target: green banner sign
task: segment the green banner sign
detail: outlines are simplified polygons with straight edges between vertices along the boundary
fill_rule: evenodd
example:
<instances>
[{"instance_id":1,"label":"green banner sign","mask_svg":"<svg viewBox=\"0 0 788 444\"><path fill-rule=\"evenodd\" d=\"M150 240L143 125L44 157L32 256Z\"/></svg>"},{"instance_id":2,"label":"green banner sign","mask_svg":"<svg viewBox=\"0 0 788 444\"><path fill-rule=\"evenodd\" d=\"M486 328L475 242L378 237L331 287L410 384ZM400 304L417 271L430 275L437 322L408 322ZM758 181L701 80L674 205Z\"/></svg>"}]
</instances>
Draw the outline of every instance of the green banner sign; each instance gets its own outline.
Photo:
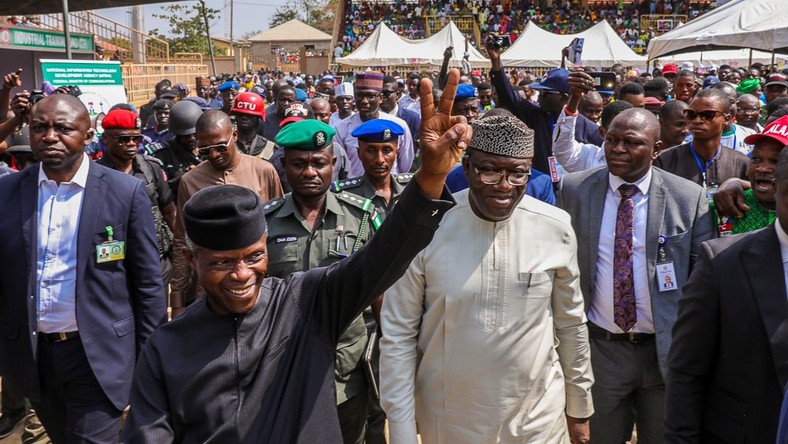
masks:
<instances>
[{"instance_id":1,"label":"green banner sign","mask_svg":"<svg viewBox=\"0 0 788 444\"><path fill-rule=\"evenodd\" d=\"M123 84L120 64L117 62L86 62L64 61L42 61L41 68L42 66L43 79L57 86L68 85L91 86L122 86Z\"/></svg>"},{"instance_id":2,"label":"green banner sign","mask_svg":"<svg viewBox=\"0 0 788 444\"><path fill-rule=\"evenodd\" d=\"M65 38L64 34L54 31L50 31L38 29L21 27L0 27L0 48L7 47L18 49L52 50L60 52L65 52ZM95 50L92 36L76 34L71 34L71 49L75 52L86 52L91 53Z\"/></svg>"}]
</instances>

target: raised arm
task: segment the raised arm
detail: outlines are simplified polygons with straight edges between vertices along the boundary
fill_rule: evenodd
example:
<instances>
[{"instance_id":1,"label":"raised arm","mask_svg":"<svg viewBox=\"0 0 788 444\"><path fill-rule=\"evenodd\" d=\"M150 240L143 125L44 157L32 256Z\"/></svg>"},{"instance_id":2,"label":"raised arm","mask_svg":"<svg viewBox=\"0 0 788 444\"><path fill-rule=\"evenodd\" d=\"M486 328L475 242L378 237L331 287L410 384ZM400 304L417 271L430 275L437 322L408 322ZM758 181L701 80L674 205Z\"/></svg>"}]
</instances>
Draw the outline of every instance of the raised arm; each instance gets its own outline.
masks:
<instances>
[{"instance_id":1,"label":"raised arm","mask_svg":"<svg viewBox=\"0 0 788 444\"><path fill-rule=\"evenodd\" d=\"M453 206L453 201L445 186L446 176L459 161L470 141L471 129L462 116L449 116L459 78L459 70L451 69L445 92L436 111L433 104L431 80L423 79L420 88L422 115L421 131L422 149L422 163L413 180L403 192L398 203L381 228L363 248L349 258L333 265L326 271L325 294L330 296L318 299L317 306L324 325L330 334L337 336L353 318L402 276L413 258L430 242L443 214Z\"/></svg>"}]
</instances>

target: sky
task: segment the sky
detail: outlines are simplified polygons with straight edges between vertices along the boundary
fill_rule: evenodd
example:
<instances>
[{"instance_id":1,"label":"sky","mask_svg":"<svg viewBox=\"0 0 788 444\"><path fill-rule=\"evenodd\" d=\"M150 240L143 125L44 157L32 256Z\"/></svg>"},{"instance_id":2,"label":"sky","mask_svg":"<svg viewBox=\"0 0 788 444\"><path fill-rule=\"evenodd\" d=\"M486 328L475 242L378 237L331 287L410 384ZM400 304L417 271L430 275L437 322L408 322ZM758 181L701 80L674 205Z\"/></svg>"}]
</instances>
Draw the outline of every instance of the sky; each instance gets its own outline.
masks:
<instances>
[{"instance_id":1,"label":"sky","mask_svg":"<svg viewBox=\"0 0 788 444\"><path fill-rule=\"evenodd\" d=\"M275 11L277 7L285 4L287 0L234 0L233 37L238 38L248 32L268 29L269 18ZM206 7L220 10L219 18L210 23L210 30L212 35L223 36L228 36L227 23L230 13L230 0L206 0ZM154 18L152 14L160 14L164 13L162 6L167 6L169 2L145 5L145 32L158 28L164 35L168 34L168 24L163 20ZM96 13L123 24L130 25L131 21L131 16L127 7L94 10ZM198 1L181 1L180 4L187 5L197 5Z\"/></svg>"}]
</instances>

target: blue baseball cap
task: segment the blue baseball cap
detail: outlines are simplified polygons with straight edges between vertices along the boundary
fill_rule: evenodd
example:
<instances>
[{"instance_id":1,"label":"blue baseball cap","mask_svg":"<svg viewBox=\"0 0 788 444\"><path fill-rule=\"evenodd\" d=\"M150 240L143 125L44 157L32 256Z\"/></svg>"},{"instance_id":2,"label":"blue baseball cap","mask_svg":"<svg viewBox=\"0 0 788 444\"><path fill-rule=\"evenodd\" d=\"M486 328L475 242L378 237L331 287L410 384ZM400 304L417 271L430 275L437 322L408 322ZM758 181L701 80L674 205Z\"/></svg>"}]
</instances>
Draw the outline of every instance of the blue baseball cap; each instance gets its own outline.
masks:
<instances>
[{"instance_id":1,"label":"blue baseball cap","mask_svg":"<svg viewBox=\"0 0 788 444\"><path fill-rule=\"evenodd\" d=\"M217 90L221 92L230 90L237 91L240 89L240 85L236 82L232 81L226 81L217 87Z\"/></svg>"},{"instance_id":2,"label":"blue baseball cap","mask_svg":"<svg viewBox=\"0 0 788 444\"><path fill-rule=\"evenodd\" d=\"M308 97L307 93L303 90L299 88L295 88L295 95L296 101L303 102L305 102L308 98Z\"/></svg>"},{"instance_id":3,"label":"blue baseball cap","mask_svg":"<svg viewBox=\"0 0 788 444\"><path fill-rule=\"evenodd\" d=\"M719 84L720 82L719 78L716 76L708 76L704 81L703 85L703 89L707 89L712 87L715 85Z\"/></svg>"},{"instance_id":4,"label":"blue baseball cap","mask_svg":"<svg viewBox=\"0 0 788 444\"><path fill-rule=\"evenodd\" d=\"M455 100L463 100L470 99L478 97L478 93L477 89L473 85L465 84L458 85L455 97Z\"/></svg>"},{"instance_id":5,"label":"blue baseball cap","mask_svg":"<svg viewBox=\"0 0 788 444\"><path fill-rule=\"evenodd\" d=\"M537 90L541 90L554 91L569 94L570 90L568 83L568 76L570 72L569 70L561 68L555 68L548 71L546 76L539 82L533 83L529 85L529 88Z\"/></svg>"},{"instance_id":6,"label":"blue baseball cap","mask_svg":"<svg viewBox=\"0 0 788 444\"><path fill-rule=\"evenodd\" d=\"M405 133L404 128L393 121L382 119L372 119L355 128L350 135L357 137L360 141L371 142L388 142L397 138Z\"/></svg>"}]
</instances>

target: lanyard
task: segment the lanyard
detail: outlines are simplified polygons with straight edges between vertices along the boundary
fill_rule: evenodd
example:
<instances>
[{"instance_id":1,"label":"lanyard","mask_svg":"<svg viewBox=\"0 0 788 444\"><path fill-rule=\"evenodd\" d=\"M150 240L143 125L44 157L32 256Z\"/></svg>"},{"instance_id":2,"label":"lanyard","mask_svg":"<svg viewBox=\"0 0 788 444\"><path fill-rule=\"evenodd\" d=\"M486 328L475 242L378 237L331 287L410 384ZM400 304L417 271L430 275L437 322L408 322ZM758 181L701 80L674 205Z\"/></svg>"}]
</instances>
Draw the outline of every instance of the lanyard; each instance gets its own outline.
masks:
<instances>
[{"instance_id":1,"label":"lanyard","mask_svg":"<svg viewBox=\"0 0 788 444\"><path fill-rule=\"evenodd\" d=\"M706 188L706 172L708 169L720 155L722 147L720 146L718 150L711 160L706 163L705 168L694 148L691 142L689 146L697 165L702 175L703 187Z\"/></svg>"}]
</instances>

